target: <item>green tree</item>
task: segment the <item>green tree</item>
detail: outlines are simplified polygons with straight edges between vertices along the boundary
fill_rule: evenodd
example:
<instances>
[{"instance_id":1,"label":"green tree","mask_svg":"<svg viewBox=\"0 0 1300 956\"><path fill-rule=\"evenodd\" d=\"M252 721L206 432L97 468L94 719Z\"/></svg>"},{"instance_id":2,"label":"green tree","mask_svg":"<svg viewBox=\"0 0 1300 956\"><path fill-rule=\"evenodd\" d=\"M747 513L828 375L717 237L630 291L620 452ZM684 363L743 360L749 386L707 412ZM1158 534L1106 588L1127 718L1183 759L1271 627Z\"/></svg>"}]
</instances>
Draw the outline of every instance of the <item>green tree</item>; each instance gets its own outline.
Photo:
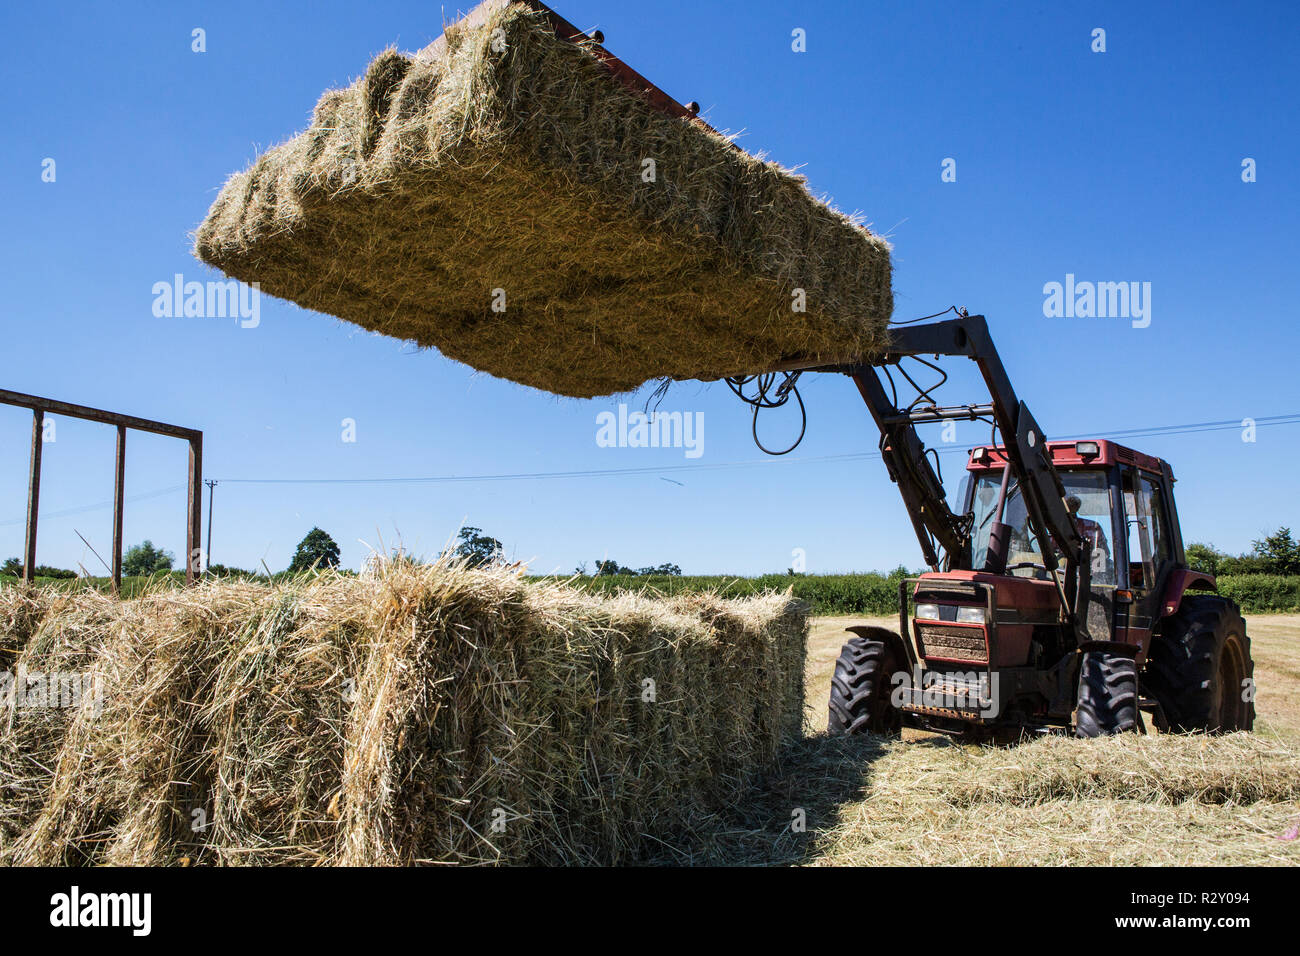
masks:
<instances>
[{"instance_id":1,"label":"green tree","mask_svg":"<svg viewBox=\"0 0 1300 956\"><path fill-rule=\"evenodd\" d=\"M500 541L483 533L479 527L462 527L458 535L458 542L448 555L464 560L467 566L476 567L504 561L504 550Z\"/></svg>"},{"instance_id":2,"label":"green tree","mask_svg":"<svg viewBox=\"0 0 1300 956\"><path fill-rule=\"evenodd\" d=\"M1218 574L1221 563L1226 556L1215 548L1213 544L1199 543L1192 543L1186 547L1186 556L1188 567L1192 570L1213 575Z\"/></svg>"},{"instance_id":3,"label":"green tree","mask_svg":"<svg viewBox=\"0 0 1300 956\"><path fill-rule=\"evenodd\" d=\"M208 565L206 569L209 574L215 577L249 579L255 576L254 572L240 568L227 566L219 563L213 563Z\"/></svg>"},{"instance_id":4,"label":"green tree","mask_svg":"<svg viewBox=\"0 0 1300 956\"><path fill-rule=\"evenodd\" d=\"M72 579L78 577L77 572L67 569L63 569L45 565L37 565L35 571L35 576L39 577L59 579Z\"/></svg>"},{"instance_id":5,"label":"green tree","mask_svg":"<svg viewBox=\"0 0 1300 956\"><path fill-rule=\"evenodd\" d=\"M1291 530L1287 527L1283 527L1261 540L1252 541L1253 553L1265 561L1269 573L1287 575L1300 573L1300 542L1296 542L1292 537Z\"/></svg>"},{"instance_id":6,"label":"green tree","mask_svg":"<svg viewBox=\"0 0 1300 956\"><path fill-rule=\"evenodd\" d=\"M658 575L659 576L680 576L682 573L680 567L675 564L669 563L665 563L658 566L642 568L632 573L642 576Z\"/></svg>"},{"instance_id":7,"label":"green tree","mask_svg":"<svg viewBox=\"0 0 1300 956\"><path fill-rule=\"evenodd\" d=\"M1223 576L1273 573L1273 563L1262 555L1255 553L1232 556L1224 554L1220 556L1216 574Z\"/></svg>"},{"instance_id":8,"label":"green tree","mask_svg":"<svg viewBox=\"0 0 1300 956\"><path fill-rule=\"evenodd\" d=\"M164 571L170 571L175 557L169 552L155 546L147 539L140 544L131 547L124 554L122 565L124 574L130 576L145 576Z\"/></svg>"},{"instance_id":9,"label":"green tree","mask_svg":"<svg viewBox=\"0 0 1300 956\"><path fill-rule=\"evenodd\" d=\"M682 574L680 567L671 563L664 563L657 566L637 568L622 565L614 559L597 559L594 563L594 569L593 574L597 576L610 576L614 575L631 576L678 576ZM585 564L579 569L579 573L585 573Z\"/></svg>"},{"instance_id":10,"label":"green tree","mask_svg":"<svg viewBox=\"0 0 1300 956\"><path fill-rule=\"evenodd\" d=\"M35 578L71 579L77 577L77 573L71 570L63 569L45 565L37 565L35 569ZM13 557L6 560L0 568L0 575L20 577L24 574L24 566L18 558Z\"/></svg>"},{"instance_id":11,"label":"green tree","mask_svg":"<svg viewBox=\"0 0 1300 956\"><path fill-rule=\"evenodd\" d=\"M298 544L288 569L293 572L308 570L314 568L334 568L340 564L340 547L330 535L318 527L313 527Z\"/></svg>"}]
</instances>

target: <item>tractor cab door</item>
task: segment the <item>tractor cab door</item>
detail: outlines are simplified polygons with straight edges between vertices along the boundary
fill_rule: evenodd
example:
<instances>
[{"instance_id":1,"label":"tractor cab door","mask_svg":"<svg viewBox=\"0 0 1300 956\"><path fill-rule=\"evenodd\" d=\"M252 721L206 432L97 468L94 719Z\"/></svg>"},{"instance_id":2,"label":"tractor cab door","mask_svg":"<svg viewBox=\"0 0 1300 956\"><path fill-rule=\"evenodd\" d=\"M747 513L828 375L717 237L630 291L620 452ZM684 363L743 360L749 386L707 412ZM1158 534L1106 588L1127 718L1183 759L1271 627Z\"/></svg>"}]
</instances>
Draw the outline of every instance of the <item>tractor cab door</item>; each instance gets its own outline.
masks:
<instances>
[{"instance_id":1,"label":"tractor cab door","mask_svg":"<svg viewBox=\"0 0 1300 956\"><path fill-rule=\"evenodd\" d=\"M1160 612L1165 585L1174 566L1168 504L1159 478L1126 465L1121 471L1122 505L1126 529L1124 558L1120 564L1121 586L1132 593L1132 601L1116 608L1116 640L1144 647Z\"/></svg>"},{"instance_id":2,"label":"tractor cab door","mask_svg":"<svg viewBox=\"0 0 1300 956\"><path fill-rule=\"evenodd\" d=\"M1073 515L1079 532L1090 544L1091 565L1090 576L1091 587L1086 621L1087 639L1101 642L1116 639L1113 635L1115 598L1117 587L1117 535L1122 534L1123 524L1114 520L1116 495L1113 476L1109 470L1090 469L1062 470L1061 475L1067 507Z\"/></svg>"}]
</instances>

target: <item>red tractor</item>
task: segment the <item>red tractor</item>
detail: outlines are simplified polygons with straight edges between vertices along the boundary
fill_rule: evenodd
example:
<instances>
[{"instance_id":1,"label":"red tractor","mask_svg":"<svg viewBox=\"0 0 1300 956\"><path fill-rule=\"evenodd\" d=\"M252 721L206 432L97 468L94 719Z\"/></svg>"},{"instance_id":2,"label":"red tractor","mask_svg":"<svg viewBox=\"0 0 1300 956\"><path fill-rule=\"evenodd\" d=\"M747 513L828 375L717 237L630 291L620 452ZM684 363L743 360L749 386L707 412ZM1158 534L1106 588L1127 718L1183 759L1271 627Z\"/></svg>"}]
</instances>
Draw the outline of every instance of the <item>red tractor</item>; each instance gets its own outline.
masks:
<instances>
[{"instance_id":1,"label":"red tractor","mask_svg":"<svg viewBox=\"0 0 1300 956\"><path fill-rule=\"evenodd\" d=\"M1084 738L1146 728L1144 711L1161 731L1247 731L1253 726L1253 663L1243 618L1234 602L1216 594L1214 577L1188 569L1173 493L1174 475L1168 463L1107 440L1049 441L1012 388L982 317L959 313L955 320L892 328L889 350L870 364L789 363L782 386L773 389L774 374L728 380L737 393L747 381L760 381L758 408L782 404L803 371L841 372L853 377L880 431L880 451L911 515L929 571L900 585L900 630L855 626L835 665L829 708L829 730L840 733L898 733L903 725L969 737L1003 738L1067 728ZM956 510L949 506L935 457L917 435L916 425L952 420L984 420L1001 440L971 450ZM940 407L933 394L948 376L929 357L964 356L976 362L991 397L986 403ZM944 375L938 384L923 389L902 363L909 358ZM909 403L897 398L903 381L917 394Z\"/></svg>"}]
</instances>

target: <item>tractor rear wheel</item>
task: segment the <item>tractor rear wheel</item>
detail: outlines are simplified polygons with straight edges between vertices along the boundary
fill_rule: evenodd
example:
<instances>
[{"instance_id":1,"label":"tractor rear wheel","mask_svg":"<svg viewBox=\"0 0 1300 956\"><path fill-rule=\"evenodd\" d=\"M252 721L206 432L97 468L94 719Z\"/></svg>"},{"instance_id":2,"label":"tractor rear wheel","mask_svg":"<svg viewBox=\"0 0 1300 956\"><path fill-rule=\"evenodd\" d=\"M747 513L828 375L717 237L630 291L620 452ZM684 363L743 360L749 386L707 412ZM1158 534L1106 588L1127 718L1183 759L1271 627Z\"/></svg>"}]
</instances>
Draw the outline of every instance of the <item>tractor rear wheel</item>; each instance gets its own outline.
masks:
<instances>
[{"instance_id":1,"label":"tractor rear wheel","mask_svg":"<svg viewBox=\"0 0 1300 956\"><path fill-rule=\"evenodd\" d=\"M1164 622L1163 632L1152 642L1143 674L1143 689L1158 700L1173 732L1205 731L1214 733L1253 729L1254 714L1253 696L1248 685L1253 678L1253 664L1245 623L1235 602L1215 594L1184 595L1178 612Z\"/></svg>"},{"instance_id":2,"label":"tractor rear wheel","mask_svg":"<svg viewBox=\"0 0 1300 956\"><path fill-rule=\"evenodd\" d=\"M890 702L893 673L905 669L890 642L857 635L844 644L832 676L829 709L828 731L837 734L852 734L869 733L891 736L900 736L902 727L902 712Z\"/></svg>"},{"instance_id":3,"label":"tractor rear wheel","mask_svg":"<svg viewBox=\"0 0 1300 956\"><path fill-rule=\"evenodd\" d=\"M1078 701L1075 719L1076 736L1091 738L1133 731L1138 728L1138 685L1136 663L1133 657L1099 650L1090 650L1083 654L1080 670Z\"/></svg>"}]
</instances>

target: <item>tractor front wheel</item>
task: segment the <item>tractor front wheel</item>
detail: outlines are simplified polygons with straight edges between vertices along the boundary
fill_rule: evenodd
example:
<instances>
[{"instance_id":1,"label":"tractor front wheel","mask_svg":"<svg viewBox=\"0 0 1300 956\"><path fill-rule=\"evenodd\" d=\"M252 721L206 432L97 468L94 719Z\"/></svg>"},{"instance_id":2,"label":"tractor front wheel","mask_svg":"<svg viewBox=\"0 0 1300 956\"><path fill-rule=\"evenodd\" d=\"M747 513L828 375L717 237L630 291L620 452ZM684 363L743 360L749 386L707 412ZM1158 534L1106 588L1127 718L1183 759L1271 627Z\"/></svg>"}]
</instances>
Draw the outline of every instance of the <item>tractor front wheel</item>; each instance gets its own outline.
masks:
<instances>
[{"instance_id":1,"label":"tractor front wheel","mask_svg":"<svg viewBox=\"0 0 1300 956\"><path fill-rule=\"evenodd\" d=\"M1084 651L1080 669L1078 699L1075 721L1076 736L1091 738L1133 731L1138 728L1138 686L1136 664L1133 657L1101 650Z\"/></svg>"},{"instance_id":2,"label":"tractor front wheel","mask_svg":"<svg viewBox=\"0 0 1300 956\"><path fill-rule=\"evenodd\" d=\"M890 641L857 635L844 644L832 675L829 709L828 731L837 734L852 734L869 733L891 736L901 735L903 713L891 703L893 673L905 669Z\"/></svg>"}]
</instances>

